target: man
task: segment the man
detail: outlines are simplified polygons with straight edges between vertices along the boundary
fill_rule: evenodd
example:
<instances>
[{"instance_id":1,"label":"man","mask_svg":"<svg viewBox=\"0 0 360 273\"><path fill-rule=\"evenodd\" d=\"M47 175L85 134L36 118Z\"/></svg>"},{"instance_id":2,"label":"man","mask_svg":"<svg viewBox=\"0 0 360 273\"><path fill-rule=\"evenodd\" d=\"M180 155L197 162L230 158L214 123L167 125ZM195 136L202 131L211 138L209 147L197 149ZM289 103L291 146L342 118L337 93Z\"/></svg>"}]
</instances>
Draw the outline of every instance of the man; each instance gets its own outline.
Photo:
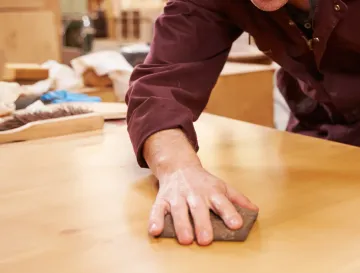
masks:
<instances>
[{"instance_id":1,"label":"man","mask_svg":"<svg viewBox=\"0 0 360 273\"><path fill-rule=\"evenodd\" d=\"M181 244L190 244L196 238L200 245L210 244L213 236L209 216L210 209L220 215L229 228L236 229L242 225L242 220L233 207L233 203L256 210L256 206L245 197L205 170L196 154L198 147L193 124L206 105L211 91L222 69L233 41L244 31L248 32L254 37L259 48L282 67L277 76L278 86L292 112L288 127L289 131L360 146L360 33L360 0L174 0L170 0L155 26L155 34L150 53L145 62L134 70L126 100L128 104L128 129L140 166L150 168L159 180L160 189L150 216L149 233L155 236L162 232L166 212L172 214L178 239ZM194 221L196 234L192 234L188 209Z\"/></svg>"}]
</instances>

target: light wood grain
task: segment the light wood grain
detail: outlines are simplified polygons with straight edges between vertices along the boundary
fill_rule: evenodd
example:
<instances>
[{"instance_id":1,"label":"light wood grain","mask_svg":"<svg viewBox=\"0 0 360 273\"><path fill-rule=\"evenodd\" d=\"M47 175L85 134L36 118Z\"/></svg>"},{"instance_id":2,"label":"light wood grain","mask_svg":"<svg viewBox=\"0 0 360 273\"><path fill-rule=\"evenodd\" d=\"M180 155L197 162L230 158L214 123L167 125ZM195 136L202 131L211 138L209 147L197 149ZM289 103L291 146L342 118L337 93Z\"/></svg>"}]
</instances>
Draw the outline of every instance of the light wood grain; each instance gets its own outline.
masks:
<instances>
[{"instance_id":1,"label":"light wood grain","mask_svg":"<svg viewBox=\"0 0 360 273\"><path fill-rule=\"evenodd\" d=\"M205 114L196 125L200 142L200 157L207 168L247 195L260 207L259 220L246 243L216 243L209 247L201 248L195 245L182 247L172 240L157 240L148 238L147 233L148 214L156 194L155 180L147 170L142 170L137 167L125 125L108 124L103 135L87 134L5 145L0 146L1 177L0 184L0 273L36 273L40 272L63 273L124 273L237 272L262 273L267 272L290 273L360 273L360 220L358 216L360 204L360 152L358 148L317 140Z\"/></svg>"},{"instance_id":2,"label":"light wood grain","mask_svg":"<svg viewBox=\"0 0 360 273\"><path fill-rule=\"evenodd\" d=\"M0 12L0 23L1 27L0 36L0 50L4 50L7 62L40 63L50 60L59 60L60 56L59 43L59 38L57 29L57 25L55 25L55 14L51 11L33 10L35 11L18 11Z\"/></svg>"},{"instance_id":3,"label":"light wood grain","mask_svg":"<svg viewBox=\"0 0 360 273\"><path fill-rule=\"evenodd\" d=\"M62 51L63 43L62 45L63 37L63 33L62 18L60 2L62 0L43 0L45 1L44 6L45 6L45 10L50 11L53 15L53 20L54 21L47 23L52 25L55 29L54 30L56 36L55 38L56 50L56 54L58 54L52 57L55 61L61 62Z\"/></svg>"},{"instance_id":4,"label":"light wood grain","mask_svg":"<svg viewBox=\"0 0 360 273\"><path fill-rule=\"evenodd\" d=\"M8 81L16 81L21 80L28 81L32 81L37 80L35 81L43 80L47 79L49 76L49 70L46 68L41 67L39 64L23 63L6 63L3 78L3 80Z\"/></svg>"},{"instance_id":5,"label":"light wood grain","mask_svg":"<svg viewBox=\"0 0 360 273\"><path fill-rule=\"evenodd\" d=\"M98 114L90 113L92 114L85 114L60 118L43 120L31 122L25 125L15 129L0 132L0 144L14 142L23 141L46 138L55 137L98 130L102 129L104 125L104 120L102 116Z\"/></svg>"},{"instance_id":6,"label":"light wood grain","mask_svg":"<svg viewBox=\"0 0 360 273\"><path fill-rule=\"evenodd\" d=\"M102 116L105 120L109 120L124 119L126 118L127 110L127 106L125 103L109 102L72 102L68 103L64 103L49 105L46 107L50 108L54 108L72 106L78 108L84 108Z\"/></svg>"},{"instance_id":7,"label":"light wood grain","mask_svg":"<svg viewBox=\"0 0 360 273\"><path fill-rule=\"evenodd\" d=\"M246 63L226 62L221 73L220 77L222 76L243 75L251 74L253 73L267 71L273 71L275 70L275 66L273 65L253 64Z\"/></svg>"},{"instance_id":8,"label":"light wood grain","mask_svg":"<svg viewBox=\"0 0 360 273\"><path fill-rule=\"evenodd\" d=\"M208 103L206 107L205 111L209 113L270 127L274 127L273 96L273 88L274 66L270 65L246 64L227 62L212 92Z\"/></svg>"},{"instance_id":9,"label":"light wood grain","mask_svg":"<svg viewBox=\"0 0 360 273\"><path fill-rule=\"evenodd\" d=\"M269 58L261 51L255 46L247 44L243 41L239 43L235 42L230 52L228 57L228 61L233 62L248 63L267 64L271 64L272 60Z\"/></svg>"},{"instance_id":10,"label":"light wood grain","mask_svg":"<svg viewBox=\"0 0 360 273\"><path fill-rule=\"evenodd\" d=\"M7 9L12 8L10 9L17 8L25 9L28 8L40 8L44 7L45 3L44 4L45 0L1 0L0 3L0 12L2 8L3 9Z\"/></svg>"},{"instance_id":11,"label":"light wood grain","mask_svg":"<svg viewBox=\"0 0 360 273\"><path fill-rule=\"evenodd\" d=\"M4 79L3 78L4 71L5 67L5 59L4 52L0 50L0 80Z\"/></svg>"}]
</instances>

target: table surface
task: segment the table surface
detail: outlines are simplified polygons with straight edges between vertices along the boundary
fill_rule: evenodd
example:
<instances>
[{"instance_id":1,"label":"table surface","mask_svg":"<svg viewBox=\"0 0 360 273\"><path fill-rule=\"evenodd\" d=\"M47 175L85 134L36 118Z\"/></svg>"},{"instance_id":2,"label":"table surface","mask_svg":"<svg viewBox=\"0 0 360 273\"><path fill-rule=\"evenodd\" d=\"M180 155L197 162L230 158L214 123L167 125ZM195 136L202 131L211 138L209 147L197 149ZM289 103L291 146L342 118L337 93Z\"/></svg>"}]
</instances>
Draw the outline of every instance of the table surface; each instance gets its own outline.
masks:
<instances>
[{"instance_id":1,"label":"table surface","mask_svg":"<svg viewBox=\"0 0 360 273\"><path fill-rule=\"evenodd\" d=\"M277 65L273 63L269 65L262 64L244 63L230 62L226 62L222 71L220 77L229 76L235 75L252 73L266 71L275 71L277 67Z\"/></svg>"},{"instance_id":2,"label":"table surface","mask_svg":"<svg viewBox=\"0 0 360 273\"><path fill-rule=\"evenodd\" d=\"M208 247L200 247L195 244L189 247L180 246L172 239L155 240L147 236L148 214L156 194L156 181L149 171L137 167L127 133L125 124L107 124L103 135L95 133L13 144L0 146L0 273L37 273L41 272L68 273L208 272L351 273L360 273L360 218L358 214L360 203L360 149L274 130L236 121L204 114L196 124L201 146L199 154L208 169L234 186L258 204L260 208L259 219L246 243L214 243Z\"/></svg>"}]
</instances>

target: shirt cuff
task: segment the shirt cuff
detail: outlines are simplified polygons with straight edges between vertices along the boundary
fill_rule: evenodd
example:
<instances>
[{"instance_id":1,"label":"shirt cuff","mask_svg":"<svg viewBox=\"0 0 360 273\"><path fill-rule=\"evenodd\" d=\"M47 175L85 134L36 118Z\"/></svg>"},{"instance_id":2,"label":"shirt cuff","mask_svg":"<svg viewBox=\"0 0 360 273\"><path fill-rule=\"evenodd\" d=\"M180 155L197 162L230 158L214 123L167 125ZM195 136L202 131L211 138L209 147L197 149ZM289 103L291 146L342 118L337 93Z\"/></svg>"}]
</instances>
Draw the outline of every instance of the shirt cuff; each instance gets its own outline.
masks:
<instances>
[{"instance_id":1,"label":"shirt cuff","mask_svg":"<svg viewBox=\"0 0 360 273\"><path fill-rule=\"evenodd\" d=\"M193 115L191 110L174 100L166 99L162 98L150 97L132 113L132 115L128 120L128 131L137 159L139 166L143 168L149 168L143 156L143 146L148 137L155 133L163 130L180 128L184 132L193 148L197 152L199 148L196 133L193 124Z\"/></svg>"}]
</instances>

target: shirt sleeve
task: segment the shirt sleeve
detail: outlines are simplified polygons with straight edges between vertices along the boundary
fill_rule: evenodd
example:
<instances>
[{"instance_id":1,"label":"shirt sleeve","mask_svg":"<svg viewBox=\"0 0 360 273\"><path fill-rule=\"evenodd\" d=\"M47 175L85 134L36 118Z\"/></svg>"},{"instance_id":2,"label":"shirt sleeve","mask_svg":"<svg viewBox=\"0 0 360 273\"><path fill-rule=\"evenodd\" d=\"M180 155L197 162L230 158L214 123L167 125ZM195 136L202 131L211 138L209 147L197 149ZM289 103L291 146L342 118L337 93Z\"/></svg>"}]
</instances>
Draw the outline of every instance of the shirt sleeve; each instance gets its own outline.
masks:
<instances>
[{"instance_id":1,"label":"shirt sleeve","mask_svg":"<svg viewBox=\"0 0 360 273\"><path fill-rule=\"evenodd\" d=\"M127 122L129 135L140 167L148 167L143 157L142 148L145 141L149 136L159 131L168 129L181 128L196 151L198 150L197 136L192 123L197 120L209 100L210 94L225 63L232 44L242 32L238 27L234 26L226 16L226 1L212 0L169 0L162 15L156 20L154 37L150 51L144 63L135 68L130 79L130 87L126 96L126 102L128 106Z\"/></svg>"}]
</instances>

